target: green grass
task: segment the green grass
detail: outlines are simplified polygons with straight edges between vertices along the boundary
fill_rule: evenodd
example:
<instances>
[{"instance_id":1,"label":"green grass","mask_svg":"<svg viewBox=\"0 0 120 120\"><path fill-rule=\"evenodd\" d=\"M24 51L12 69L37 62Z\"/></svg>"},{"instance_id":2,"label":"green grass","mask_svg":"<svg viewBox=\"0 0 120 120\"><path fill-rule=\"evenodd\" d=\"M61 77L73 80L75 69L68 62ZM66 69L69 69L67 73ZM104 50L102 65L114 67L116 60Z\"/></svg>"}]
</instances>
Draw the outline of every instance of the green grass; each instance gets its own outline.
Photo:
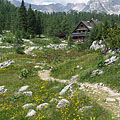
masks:
<instances>
[{"instance_id":1,"label":"green grass","mask_svg":"<svg viewBox=\"0 0 120 120\"><path fill-rule=\"evenodd\" d=\"M14 117L14 120L28 120L26 119L33 120L41 120L39 119L46 120L54 120L52 119L59 120L66 120L64 119L73 120L73 119L80 120L78 119L86 120L90 120L90 117L94 118L94 117L98 120L107 120L105 119L111 120L111 116L109 112L105 110L101 107L92 99L86 96L83 92L78 90L79 86L75 86L74 89L74 96L73 98L69 98L70 92L67 93L62 97L70 101L70 106L68 106L64 109L56 110L56 107L57 103L50 103L51 98L58 98L56 99L60 100L63 98L59 97L59 93L61 90L67 84L64 84L56 82L49 82L40 80L40 79L37 74L39 69L36 70L34 67L38 61L39 62L46 61L51 64L58 63L55 61L54 63L53 60L59 52L58 58L60 63L61 63L65 60L69 59L73 59L80 56L84 56L83 54L79 54L77 57L78 53L72 52L75 56L71 55L72 54L65 52L67 51L60 50L62 51L48 51L41 55L41 53L37 58L33 57L24 55L20 55L15 53L11 51L6 54L4 54L3 61L10 60L14 60L15 64L12 65L7 68L1 69L0 70L0 85L5 85L5 88L9 89L8 90L8 92L0 95L0 120L7 120L11 118L12 117ZM19 95L15 96L14 93L18 91L20 87L25 85L29 85L31 87L27 90L33 92L33 96L31 97L26 97L22 95ZM23 104L24 105L28 103L35 103L36 105L33 109L37 111L37 113L34 117L29 118L25 118L26 114L28 113L29 109L22 109ZM36 106L44 102L48 102L50 105L47 109L40 111L36 110ZM19 78L21 74L21 70L24 68L28 69L29 73L28 77L25 79L19 79ZM77 113L79 109L84 106L88 106L89 105L94 107L81 113ZM44 59L44 54L48 57ZM28 61L33 61L33 63L28 63ZM50 57L52 59L48 60L46 60ZM52 52L51 54L49 53ZM91 57L91 52L90 55Z\"/></svg>"},{"instance_id":2,"label":"green grass","mask_svg":"<svg viewBox=\"0 0 120 120\"><path fill-rule=\"evenodd\" d=\"M73 76L79 74L79 80L77 81L82 82L99 83L101 82L112 88L117 89L119 92L120 90L120 66L118 66L118 63L120 63L120 59L112 65L108 66L104 66L101 68L98 67L98 63L102 60L104 61L105 60L111 56L111 55L104 56L103 54L102 56L98 53L100 52L90 52L92 53L87 53L80 57L73 60L69 59L65 61L62 63L55 65L51 75L56 78L63 79L69 79ZM92 71L98 69L100 69L104 71L104 74L102 75L97 75L93 77L90 76ZM78 65L84 68L81 70L78 68L75 67ZM118 53L117 56L120 56Z\"/></svg>"}]
</instances>

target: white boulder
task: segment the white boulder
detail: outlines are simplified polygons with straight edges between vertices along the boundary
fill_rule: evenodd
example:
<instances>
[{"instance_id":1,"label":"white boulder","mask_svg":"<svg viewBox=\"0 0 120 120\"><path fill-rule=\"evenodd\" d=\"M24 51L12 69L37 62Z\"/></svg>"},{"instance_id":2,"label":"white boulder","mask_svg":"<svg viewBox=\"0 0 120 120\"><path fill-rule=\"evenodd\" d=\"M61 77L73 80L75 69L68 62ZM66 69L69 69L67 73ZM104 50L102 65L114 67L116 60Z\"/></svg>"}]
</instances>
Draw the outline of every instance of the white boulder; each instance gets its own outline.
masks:
<instances>
[{"instance_id":1,"label":"white boulder","mask_svg":"<svg viewBox=\"0 0 120 120\"><path fill-rule=\"evenodd\" d=\"M104 49L105 47L105 45L102 45L102 40L98 41L100 42L96 41L93 41L92 46L91 44L90 49L95 50L95 51L99 49Z\"/></svg>"},{"instance_id":2,"label":"white boulder","mask_svg":"<svg viewBox=\"0 0 120 120\"><path fill-rule=\"evenodd\" d=\"M30 110L29 111L26 116L27 117L31 117L35 115L36 113L36 111L32 109Z\"/></svg>"},{"instance_id":3,"label":"white boulder","mask_svg":"<svg viewBox=\"0 0 120 120\"><path fill-rule=\"evenodd\" d=\"M106 102L115 102L117 100L114 98L106 98Z\"/></svg>"},{"instance_id":4,"label":"white boulder","mask_svg":"<svg viewBox=\"0 0 120 120\"><path fill-rule=\"evenodd\" d=\"M32 91L26 91L28 92L24 92L22 93L26 96L32 96Z\"/></svg>"},{"instance_id":5,"label":"white boulder","mask_svg":"<svg viewBox=\"0 0 120 120\"><path fill-rule=\"evenodd\" d=\"M22 86L19 90L18 92L21 92L26 90L30 87L27 85L26 86Z\"/></svg>"},{"instance_id":6,"label":"white boulder","mask_svg":"<svg viewBox=\"0 0 120 120\"><path fill-rule=\"evenodd\" d=\"M87 110L91 108L93 108L93 106L86 106L81 108L77 111L80 112Z\"/></svg>"},{"instance_id":7,"label":"white boulder","mask_svg":"<svg viewBox=\"0 0 120 120\"><path fill-rule=\"evenodd\" d=\"M4 68L10 66L10 65L16 63L14 61L8 60L8 61L1 63L0 64L0 68Z\"/></svg>"},{"instance_id":8,"label":"white boulder","mask_svg":"<svg viewBox=\"0 0 120 120\"><path fill-rule=\"evenodd\" d=\"M120 58L116 56L113 56L109 58L110 59L105 60L105 65L111 65L112 64Z\"/></svg>"},{"instance_id":9,"label":"white boulder","mask_svg":"<svg viewBox=\"0 0 120 120\"><path fill-rule=\"evenodd\" d=\"M70 84L68 85L62 89L60 93L59 94L59 95L63 95L68 91L72 84Z\"/></svg>"},{"instance_id":10,"label":"white boulder","mask_svg":"<svg viewBox=\"0 0 120 120\"><path fill-rule=\"evenodd\" d=\"M49 104L47 103L43 103L39 105L39 107L38 105L36 109L39 110L40 110L48 108Z\"/></svg>"},{"instance_id":11,"label":"white boulder","mask_svg":"<svg viewBox=\"0 0 120 120\"><path fill-rule=\"evenodd\" d=\"M59 109L60 108L65 107L71 103L67 100L65 99L63 99L60 101L59 102L56 107Z\"/></svg>"},{"instance_id":12,"label":"white boulder","mask_svg":"<svg viewBox=\"0 0 120 120\"><path fill-rule=\"evenodd\" d=\"M5 86L0 86L0 94L6 93L7 91L7 89L5 89Z\"/></svg>"},{"instance_id":13,"label":"white boulder","mask_svg":"<svg viewBox=\"0 0 120 120\"><path fill-rule=\"evenodd\" d=\"M26 104L21 107L24 109L30 108L35 106L35 104L31 103L27 104Z\"/></svg>"},{"instance_id":14,"label":"white boulder","mask_svg":"<svg viewBox=\"0 0 120 120\"><path fill-rule=\"evenodd\" d=\"M92 72L92 76L96 75L100 75L104 73L102 70L97 70L99 69L95 70Z\"/></svg>"}]
</instances>

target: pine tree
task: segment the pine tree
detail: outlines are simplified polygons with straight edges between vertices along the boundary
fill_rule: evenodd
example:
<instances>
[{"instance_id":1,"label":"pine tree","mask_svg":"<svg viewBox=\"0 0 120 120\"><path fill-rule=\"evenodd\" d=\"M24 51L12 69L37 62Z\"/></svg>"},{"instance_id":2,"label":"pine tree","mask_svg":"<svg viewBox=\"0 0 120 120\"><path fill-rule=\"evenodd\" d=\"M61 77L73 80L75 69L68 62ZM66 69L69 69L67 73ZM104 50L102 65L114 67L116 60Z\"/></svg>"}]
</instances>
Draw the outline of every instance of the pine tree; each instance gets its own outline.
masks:
<instances>
[{"instance_id":1,"label":"pine tree","mask_svg":"<svg viewBox=\"0 0 120 120\"><path fill-rule=\"evenodd\" d=\"M28 19L27 17L28 21L28 31L32 36L33 38L36 32L36 17L34 12L31 7L31 6L30 4L28 11Z\"/></svg>"},{"instance_id":2,"label":"pine tree","mask_svg":"<svg viewBox=\"0 0 120 120\"><path fill-rule=\"evenodd\" d=\"M2 33L2 17L3 19L1 12L0 14L0 33Z\"/></svg>"},{"instance_id":3,"label":"pine tree","mask_svg":"<svg viewBox=\"0 0 120 120\"><path fill-rule=\"evenodd\" d=\"M24 4L24 0L22 0L21 7L20 5L19 12L19 29L23 31L24 32L28 31L27 30L27 19L26 8Z\"/></svg>"},{"instance_id":4,"label":"pine tree","mask_svg":"<svg viewBox=\"0 0 120 120\"><path fill-rule=\"evenodd\" d=\"M40 13L37 13L36 18L36 34L40 35L39 36L39 38L42 32L41 21L41 17Z\"/></svg>"}]
</instances>

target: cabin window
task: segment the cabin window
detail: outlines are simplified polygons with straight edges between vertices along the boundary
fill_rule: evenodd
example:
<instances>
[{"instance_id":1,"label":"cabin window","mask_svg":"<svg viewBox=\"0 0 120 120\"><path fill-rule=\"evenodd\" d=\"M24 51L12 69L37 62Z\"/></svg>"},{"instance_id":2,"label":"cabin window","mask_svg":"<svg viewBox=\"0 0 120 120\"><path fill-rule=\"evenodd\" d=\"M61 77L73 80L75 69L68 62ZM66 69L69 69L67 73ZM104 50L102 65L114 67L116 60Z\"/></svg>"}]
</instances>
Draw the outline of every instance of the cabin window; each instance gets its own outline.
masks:
<instances>
[{"instance_id":1,"label":"cabin window","mask_svg":"<svg viewBox=\"0 0 120 120\"><path fill-rule=\"evenodd\" d=\"M84 27L82 24L81 27Z\"/></svg>"}]
</instances>

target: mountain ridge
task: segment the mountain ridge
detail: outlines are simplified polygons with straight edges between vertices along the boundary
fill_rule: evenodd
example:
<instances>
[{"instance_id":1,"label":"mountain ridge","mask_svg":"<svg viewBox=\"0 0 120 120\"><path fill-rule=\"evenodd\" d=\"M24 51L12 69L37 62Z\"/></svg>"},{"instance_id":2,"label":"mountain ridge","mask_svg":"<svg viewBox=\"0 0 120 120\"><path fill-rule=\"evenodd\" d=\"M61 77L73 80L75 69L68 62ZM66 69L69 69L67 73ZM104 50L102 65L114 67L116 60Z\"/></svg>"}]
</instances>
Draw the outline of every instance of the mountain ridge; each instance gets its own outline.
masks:
<instances>
[{"instance_id":1,"label":"mountain ridge","mask_svg":"<svg viewBox=\"0 0 120 120\"><path fill-rule=\"evenodd\" d=\"M87 4L83 3L79 3L73 4L74 3L69 3L66 5L60 4L60 3L45 5L39 5L31 4L31 5L34 10L38 10L42 12L52 13L53 12L68 12L74 10L72 11L83 12L93 12L100 13L115 14L120 14L120 0L90 0ZM20 7L21 4L22 3L16 0L11 0L11 3L15 5L16 7ZM25 5L28 9L29 6L29 3L25 3Z\"/></svg>"}]
</instances>

